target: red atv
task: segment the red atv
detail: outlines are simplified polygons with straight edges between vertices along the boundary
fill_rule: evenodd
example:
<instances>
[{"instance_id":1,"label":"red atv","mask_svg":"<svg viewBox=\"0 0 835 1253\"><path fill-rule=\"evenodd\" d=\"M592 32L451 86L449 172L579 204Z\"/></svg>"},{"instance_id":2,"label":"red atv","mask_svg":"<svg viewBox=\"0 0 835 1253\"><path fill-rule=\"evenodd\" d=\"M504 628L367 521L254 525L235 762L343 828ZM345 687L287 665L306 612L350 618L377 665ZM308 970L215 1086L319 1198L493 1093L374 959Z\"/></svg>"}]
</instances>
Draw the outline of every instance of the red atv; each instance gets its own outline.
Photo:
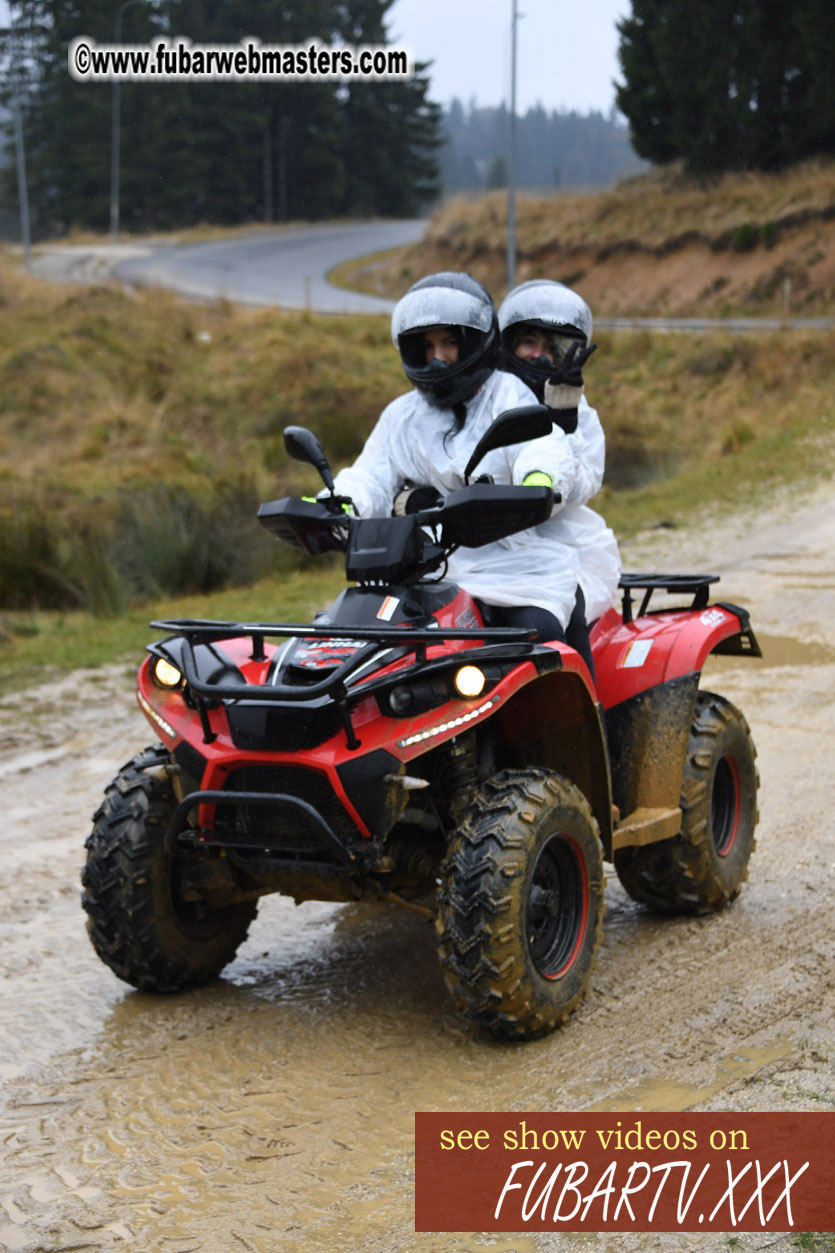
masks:
<instances>
[{"instance_id":1,"label":"red atv","mask_svg":"<svg viewBox=\"0 0 835 1253\"><path fill-rule=\"evenodd\" d=\"M139 988L162 991L203 983L221 972L245 937L261 895L278 890L300 901L381 899L405 905L434 920L445 979L459 1008L493 1036L525 1040L550 1032L576 1007L586 989L600 937L604 894L603 858L611 861L629 895L653 909L668 913L716 911L736 896L745 877L757 820L755 751L745 719L726 699L698 690L700 671L709 652L760 656L745 610L727 603L707 604L712 576L634 575L623 577L623 612L608 611L591 631L597 686L577 653L564 643L536 643L526 629L490 628L470 595L442 578L445 559L457 546L476 547L547 520L554 502L550 489L469 481L484 453L550 431L549 411L534 407L502 415L478 443L461 488L434 507L403 517L347 517L316 437L288 427L288 451L318 467L331 495L317 501L288 498L261 506L258 518L273 534L314 554L344 548L349 587L310 625L178 620L151 624L167 633L138 670L138 702L162 743L139 754L119 771L95 816L83 880L89 931L99 956L119 977ZM648 608L656 590L688 595L687 607Z\"/></svg>"}]
</instances>

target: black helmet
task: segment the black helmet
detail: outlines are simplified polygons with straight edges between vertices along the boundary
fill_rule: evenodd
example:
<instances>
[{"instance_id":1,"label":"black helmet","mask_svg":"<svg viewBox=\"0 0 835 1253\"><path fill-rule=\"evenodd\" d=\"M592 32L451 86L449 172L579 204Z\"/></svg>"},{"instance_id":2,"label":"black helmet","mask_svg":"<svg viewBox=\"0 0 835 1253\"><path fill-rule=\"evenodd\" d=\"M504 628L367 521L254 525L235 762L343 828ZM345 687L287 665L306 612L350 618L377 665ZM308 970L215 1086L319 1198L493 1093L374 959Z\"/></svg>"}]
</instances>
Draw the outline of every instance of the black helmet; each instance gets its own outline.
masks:
<instances>
[{"instance_id":1,"label":"black helmet","mask_svg":"<svg viewBox=\"0 0 835 1253\"><path fill-rule=\"evenodd\" d=\"M495 306L487 291L467 273L441 272L426 277L415 283L396 305L392 315L392 338L400 353L404 371L409 380L437 407L450 408L473 397L496 366L498 358L498 326ZM458 360L453 365L434 360L427 362L423 336L425 331L451 326L458 340Z\"/></svg>"},{"instance_id":2,"label":"black helmet","mask_svg":"<svg viewBox=\"0 0 835 1253\"><path fill-rule=\"evenodd\" d=\"M515 350L524 327L532 327L555 336L554 357L558 361L571 340L579 340L585 347L590 343L593 324L591 310L585 301L569 287L552 280L541 279L526 282L513 289L502 303L498 315L501 338L502 368L516 374L542 399L546 382L553 369L553 363L545 356L524 359L516 356Z\"/></svg>"}]
</instances>

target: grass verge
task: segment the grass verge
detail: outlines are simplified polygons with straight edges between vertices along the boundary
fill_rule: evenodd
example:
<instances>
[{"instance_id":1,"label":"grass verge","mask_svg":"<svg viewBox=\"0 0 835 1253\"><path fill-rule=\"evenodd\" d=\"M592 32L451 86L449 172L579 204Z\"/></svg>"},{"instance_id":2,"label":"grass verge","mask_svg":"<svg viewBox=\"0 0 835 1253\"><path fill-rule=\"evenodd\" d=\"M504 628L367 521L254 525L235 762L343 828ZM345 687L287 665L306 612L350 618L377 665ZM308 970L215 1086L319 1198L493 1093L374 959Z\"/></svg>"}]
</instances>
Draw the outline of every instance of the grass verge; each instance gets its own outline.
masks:
<instances>
[{"instance_id":1,"label":"grass verge","mask_svg":"<svg viewBox=\"0 0 835 1253\"><path fill-rule=\"evenodd\" d=\"M342 580L336 568L299 568L261 533L253 517L255 502L319 487L313 469L288 461L281 436L285 424L307 424L319 435L335 468L354 459L383 406L406 387L385 318L340 318L235 309L225 302L195 306L164 293L127 294L116 286L56 287L21 276L0 251L0 675L17 684L51 668L65 670L139 652L148 637L146 621L154 615L302 618L332 597ZM607 430L607 484L595 504L622 537L651 526L759 501L788 481L812 482L833 472L835 332L810 332L750 336L715 333L686 336L641 331L599 335L600 349L587 369L587 392Z\"/></svg>"},{"instance_id":2,"label":"grass verge","mask_svg":"<svg viewBox=\"0 0 835 1253\"><path fill-rule=\"evenodd\" d=\"M357 291L365 294L398 299L412 280L401 275L399 283L396 287L392 288L392 274L396 272L396 259L405 251L402 247L377 252L341 263L328 272L327 279L334 286L351 291Z\"/></svg>"},{"instance_id":3,"label":"grass verge","mask_svg":"<svg viewBox=\"0 0 835 1253\"><path fill-rule=\"evenodd\" d=\"M82 611L17 611L0 614L0 694L82 668L119 661L139 665L146 644L161 635L148 626L152 619L179 617L202 617L242 621L308 621L313 613L334 599L344 579L342 570L329 562L325 569L307 569L280 576L270 576L247 588L231 589L213 594L151 600L114 617L104 618Z\"/></svg>"},{"instance_id":4,"label":"grass verge","mask_svg":"<svg viewBox=\"0 0 835 1253\"><path fill-rule=\"evenodd\" d=\"M209 594L150 600L110 618L79 611L21 611L0 613L0 693L77 669L121 660L137 665L147 644L154 636L147 623L154 617L202 617L253 621L308 621L315 611L329 603L344 584L344 573L337 559L329 559L324 567L321 561L262 579L251 587L231 588ZM617 492L605 487L594 503L622 539L654 525L684 526L693 517L703 522L744 507L764 506L789 484L800 491L835 473L835 413L816 416L728 452L723 459L639 488ZM711 565L712 552L705 552L704 566Z\"/></svg>"}]
</instances>

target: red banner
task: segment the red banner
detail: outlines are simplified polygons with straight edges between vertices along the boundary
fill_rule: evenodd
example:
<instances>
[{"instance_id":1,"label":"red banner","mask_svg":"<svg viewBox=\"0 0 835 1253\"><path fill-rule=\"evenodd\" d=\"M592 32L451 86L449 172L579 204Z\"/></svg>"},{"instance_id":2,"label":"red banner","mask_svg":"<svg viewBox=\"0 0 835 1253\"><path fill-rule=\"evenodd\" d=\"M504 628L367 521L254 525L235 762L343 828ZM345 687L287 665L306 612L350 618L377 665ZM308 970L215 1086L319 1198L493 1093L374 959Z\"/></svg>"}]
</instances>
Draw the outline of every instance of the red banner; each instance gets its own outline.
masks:
<instances>
[{"instance_id":1,"label":"red banner","mask_svg":"<svg viewBox=\"0 0 835 1253\"><path fill-rule=\"evenodd\" d=\"M430 1232L506 1231L819 1232L835 1230L835 1113L554 1113L416 1113L415 1118L415 1230Z\"/></svg>"}]
</instances>

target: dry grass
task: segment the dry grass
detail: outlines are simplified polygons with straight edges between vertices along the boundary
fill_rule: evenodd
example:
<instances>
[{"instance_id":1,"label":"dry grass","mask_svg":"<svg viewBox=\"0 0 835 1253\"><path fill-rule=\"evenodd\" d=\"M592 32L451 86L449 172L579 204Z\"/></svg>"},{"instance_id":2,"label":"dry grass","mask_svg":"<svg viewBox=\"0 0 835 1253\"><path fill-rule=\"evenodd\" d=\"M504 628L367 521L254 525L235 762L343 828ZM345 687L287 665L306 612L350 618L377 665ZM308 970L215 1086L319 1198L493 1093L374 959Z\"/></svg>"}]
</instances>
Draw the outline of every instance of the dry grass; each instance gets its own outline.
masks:
<instances>
[{"instance_id":1,"label":"dry grass","mask_svg":"<svg viewBox=\"0 0 835 1253\"><path fill-rule=\"evenodd\" d=\"M387 318L337 318L305 314L239 310L224 302L196 306L163 291L128 294L117 286L62 287L24 277L0 255L0 480L13 498L35 497L48 508L107 510L125 489L151 489L160 483L200 494L246 478L263 497L316 483L312 470L289 461L283 447L282 428L289 423L307 424L318 433L335 467L353 458L385 403L408 386L390 342ZM609 446L609 476L615 488L634 487L666 471L720 458L744 444L830 408L835 354L835 334L824 332L738 336L717 333L685 337L637 332L599 335L600 349L587 369L587 394L603 415Z\"/></svg>"},{"instance_id":2,"label":"dry grass","mask_svg":"<svg viewBox=\"0 0 835 1253\"><path fill-rule=\"evenodd\" d=\"M599 315L712 314L783 312L817 313L835 311L835 162L820 160L801 164L778 175L735 174L709 181L693 181L674 169L657 170L602 192L545 196L520 195L517 202L518 280L543 276L556 278L578 287ZM423 242L392 254L357 263L352 272L342 271L341 280L377 294L400 295L415 278L438 269L467 269L485 283L498 300L504 295L507 206L506 192L452 199L432 217Z\"/></svg>"},{"instance_id":3,"label":"dry grass","mask_svg":"<svg viewBox=\"0 0 835 1253\"><path fill-rule=\"evenodd\" d=\"M552 246L558 240L563 247L607 247L631 239L648 248L660 248L687 231L696 231L718 243L746 224L776 223L792 214L820 212L835 206L835 161L816 160L802 163L779 174L727 174L712 180L693 180L674 168L663 168L625 181L608 190L577 195L521 196L516 217L522 249L527 255ZM506 195L497 191L473 201L461 196L447 204L433 219L426 238L437 245L459 247L464 242L491 250L505 247Z\"/></svg>"},{"instance_id":4,"label":"dry grass","mask_svg":"<svg viewBox=\"0 0 835 1253\"><path fill-rule=\"evenodd\" d=\"M301 315L237 310L225 302L195 306L163 292L127 294L117 286L59 287L21 276L7 258L0 257L0 482L58 497L111 495L116 487L142 486L162 480L192 489L208 488L220 478L254 475L262 492L272 490L277 481L297 481L304 472L288 466L280 431L290 422L314 427L337 461L351 455L386 402L405 384L383 319L312 318Z\"/></svg>"},{"instance_id":5,"label":"dry grass","mask_svg":"<svg viewBox=\"0 0 835 1253\"><path fill-rule=\"evenodd\" d=\"M138 591L166 586L151 560L126 589L102 578L121 520L133 515L132 531L147 531L146 548L161 549L152 527L139 527L143 509L172 544L165 558L183 587L207 585L196 566L211 564L202 549L188 547L189 517L205 529L227 499L254 500L317 487L315 472L286 458L281 429L290 422L308 425L320 436L335 468L354 458L383 405L407 387L384 318L341 318L233 309L227 302L196 306L163 292L127 294L115 285L68 288L26 278L0 253L0 582L15 580L18 591L0 586L0 605L80 603L111 613ZM600 349L587 369L587 394L602 416L608 439L607 483L597 504L622 534L714 504L730 504L755 488L795 476L831 473L833 459L835 332L798 332L760 337L718 334L683 336L637 332L600 335ZM246 545L248 506L234 518L235 546ZM24 597L20 565L38 576ZM234 524L218 519L226 540ZM170 511L171 525L163 524L161 503Z\"/></svg>"},{"instance_id":6,"label":"dry grass","mask_svg":"<svg viewBox=\"0 0 835 1253\"><path fill-rule=\"evenodd\" d=\"M147 625L153 619L177 617L201 617L241 621L308 621L315 610L332 601L343 579L330 562L325 568L268 577L249 588L228 590L210 595L157 599L132 607L116 617L103 618L84 611L62 612L27 611L0 614L0 694L53 675L121 659L131 666L139 665L146 643L160 635Z\"/></svg>"}]
</instances>

